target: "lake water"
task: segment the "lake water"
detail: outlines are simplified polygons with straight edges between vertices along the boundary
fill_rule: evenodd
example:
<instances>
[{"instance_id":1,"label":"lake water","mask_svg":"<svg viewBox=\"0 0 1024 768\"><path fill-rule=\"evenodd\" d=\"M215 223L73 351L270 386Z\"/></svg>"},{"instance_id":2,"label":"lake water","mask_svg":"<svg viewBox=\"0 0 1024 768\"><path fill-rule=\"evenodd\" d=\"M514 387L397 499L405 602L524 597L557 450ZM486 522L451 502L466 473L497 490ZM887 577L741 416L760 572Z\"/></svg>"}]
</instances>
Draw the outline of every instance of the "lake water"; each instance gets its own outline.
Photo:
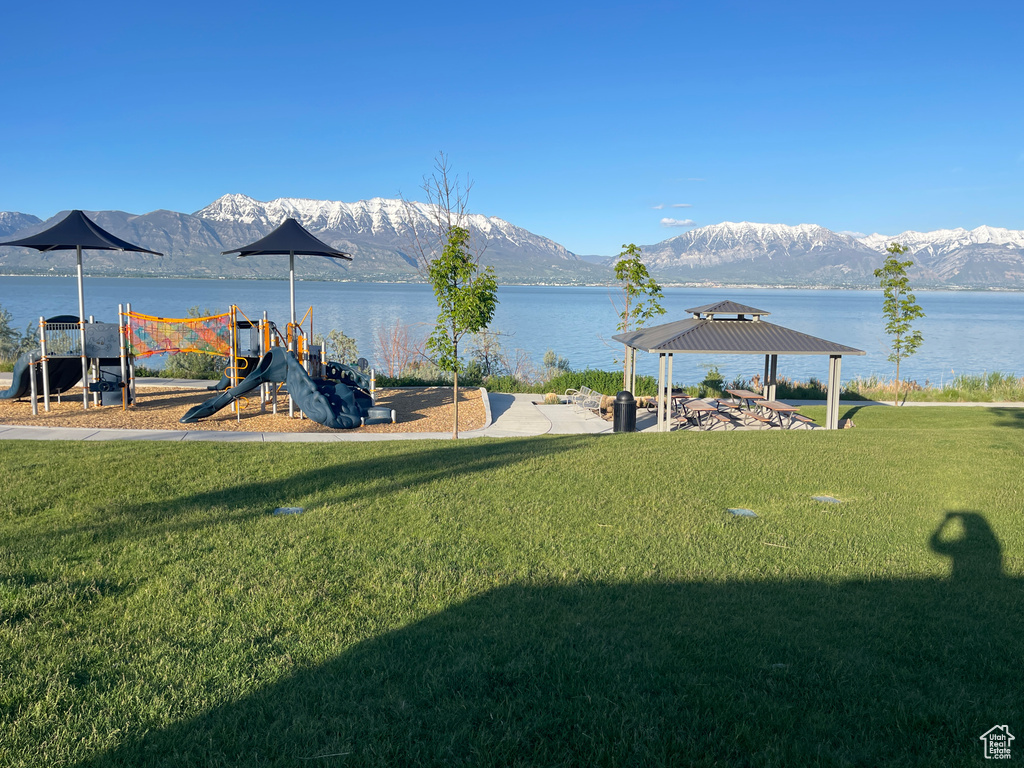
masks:
<instances>
[{"instance_id":1,"label":"lake water","mask_svg":"<svg viewBox=\"0 0 1024 768\"><path fill-rule=\"evenodd\" d=\"M1024 376L1024 294L1007 292L917 292L917 298L927 316L916 324L925 338L918 353L904 362L903 374L920 382L942 383L957 374L999 370ZM888 362L889 340L884 331L880 291L776 289L715 289L665 288L665 314L658 322L683 319L687 308L729 299L768 311L767 321L866 351L866 356L843 356L842 379L873 375L891 379L894 366ZM525 349L538 366L548 348L567 359L573 368L615 369L623 347L610 341L617 323L614 288L599 287L506 286L499 289L500 304L491 328L510 335L502 339L506 349ZM165 317L185 317L190 306L225 312L232 302L254 321L265 311L281 326L289 319L288 281L103 278L85 278L85 312L100 321L116 322L117 304L131 302L135 312ZM300 315L312 305L315 333L337 328L356 339L361 354L374 362L376 329L401 321L418 325L425 336L438 312L432 293L426 285L310 282L296 282L296 303ZM0 277L0 306L13 314L13 324L20 330L43 315L77 314L76 278ZM704 378L703 366L715 364L728 379L751 376L761 371L764 357L676 355L675 382L689 384ZM794 379L827 378L828 357L781 356L778 374ZM641 354L639 372L657 375L657 357Z\"/></svg>"}]
</instances>

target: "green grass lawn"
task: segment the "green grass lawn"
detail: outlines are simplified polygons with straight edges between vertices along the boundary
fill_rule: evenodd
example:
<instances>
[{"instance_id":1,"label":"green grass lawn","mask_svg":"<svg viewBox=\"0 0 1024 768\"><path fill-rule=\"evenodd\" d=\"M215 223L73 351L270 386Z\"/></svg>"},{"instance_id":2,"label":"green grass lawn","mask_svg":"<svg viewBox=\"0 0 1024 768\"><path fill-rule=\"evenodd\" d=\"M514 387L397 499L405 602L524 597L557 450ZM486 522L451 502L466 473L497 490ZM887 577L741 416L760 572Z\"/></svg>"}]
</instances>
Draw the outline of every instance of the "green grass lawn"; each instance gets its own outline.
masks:
<instances>
[{"instance_id":1,"label":"green grass lawn","mask_svg":"<svg viewBox=\"0 0 1024 768\"><path fill-rule=\"evenodd\" d=\"M0 443L0 766L696 765L841 766L984 764L980 735L999 723L1024 740L1021 663L1024 658L1024 413L1009 409L867 408L856 410L854 430L565 436L534 439L322 444ZM757 519L728 516L727 507L750 507ZM279 506L304 507L302 515L273 516ZM812 495L835 495L840 505L814 502ZM822 423L825 408L805 410Z\"/></svg>"}]
</instances>

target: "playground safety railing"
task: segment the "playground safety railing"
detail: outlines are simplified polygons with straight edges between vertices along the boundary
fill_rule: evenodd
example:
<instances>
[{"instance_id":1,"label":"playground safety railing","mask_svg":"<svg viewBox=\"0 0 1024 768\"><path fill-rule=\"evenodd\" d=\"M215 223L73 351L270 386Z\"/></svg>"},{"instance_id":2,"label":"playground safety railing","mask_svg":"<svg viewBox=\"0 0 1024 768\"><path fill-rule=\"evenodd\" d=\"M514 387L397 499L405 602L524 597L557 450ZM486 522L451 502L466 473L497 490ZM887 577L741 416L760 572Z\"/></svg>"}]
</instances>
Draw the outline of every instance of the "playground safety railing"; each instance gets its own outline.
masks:
<instances>
[{"instance_id":1,"label":"playground safety railing","mask_svg":"<svg viewBox=\"0 0 1024 768\"><path fill-rule=\"evenodd\" d=\"M80 357L82 353L80 327L78 323L42 323L42 330L48 357Z\"/></svg>"}]
</instances>

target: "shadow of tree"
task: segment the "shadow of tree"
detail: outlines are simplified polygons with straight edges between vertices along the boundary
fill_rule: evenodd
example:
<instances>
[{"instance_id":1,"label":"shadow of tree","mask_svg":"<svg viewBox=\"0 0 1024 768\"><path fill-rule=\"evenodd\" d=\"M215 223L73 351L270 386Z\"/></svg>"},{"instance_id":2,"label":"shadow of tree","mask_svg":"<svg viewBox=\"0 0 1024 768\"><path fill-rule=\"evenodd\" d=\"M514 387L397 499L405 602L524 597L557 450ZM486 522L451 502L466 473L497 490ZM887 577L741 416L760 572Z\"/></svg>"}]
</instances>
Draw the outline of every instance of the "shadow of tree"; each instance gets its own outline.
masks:
<instances>
[{"instance_id":1,"label":"shadow of tree","mask_svg":"<svg viewBox=\"0 0 1024 768\"><path fill-rule=\"evenodd\" d=\"M173 531L191 530L262 516L277 507L303 506L306 500L315 500L316 506L341 505L386 496L400 490L414 489L437 481L456 479L499 468L507 468L521 461L536 461L555 455L568 462L570 453L589 444L588 435L565 436L496 441L480 439L458 442L452 441L436 447L420 443L406 451L386 451L358 460L353 460L334 442L311 456L309 469L279 477L229 484L217 489L182 497L174 495L150 502L134 503L130 500L111 500L103 520L49 531L44 534L30 533L10 536L6 541L12 548L28 544L29 538L87 534L97 542L112 542L121 538L160 536ZM231 462L231 453L219 444L216 449L204 451L211 461ZM191 513L219 509L217 515L204 515L199 520Z\"/></svg>"},{"instance_id":2,"label":"shadow of tree","mask_svg":"<svg viewBox=\"0 0 1024 768\"><path fill-rule=\"evenodd\" d=\"M1000 419L996 422L996 426L1024 429L1024 409L1020 408L992 408L992 412Z\"/></svg>"},{"instance_id":3,"label":"shadow of tree","mask_svg":"<svg viewBox=\"0 0 1024 768\"><path fill-rule=\"evenodd\" d=\"M1024 581L1002 575L999 543L980 513L948 513L930 541L936 552L953 559L951 579L825 581L526 584L499 587L417 623L361 643L328 662L275 681L249 697L214 708L192 720L143 735L78 765L489 765L975 765L981 752L978 737L995 723L1021 722L1018 669L1024 650L1021 615Z\"/></svg>"}]
</instances>

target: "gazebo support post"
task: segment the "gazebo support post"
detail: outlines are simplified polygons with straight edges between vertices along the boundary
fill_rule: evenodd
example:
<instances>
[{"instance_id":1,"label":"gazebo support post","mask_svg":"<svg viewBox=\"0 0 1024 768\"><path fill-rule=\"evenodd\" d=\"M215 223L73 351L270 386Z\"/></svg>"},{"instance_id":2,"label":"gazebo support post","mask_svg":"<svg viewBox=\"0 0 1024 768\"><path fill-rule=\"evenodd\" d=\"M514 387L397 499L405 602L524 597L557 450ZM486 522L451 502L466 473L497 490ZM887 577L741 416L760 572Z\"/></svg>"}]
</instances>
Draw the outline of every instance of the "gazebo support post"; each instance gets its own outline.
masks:
<instances>
[{"instance_id":1,"label":"gazebo support post","mask_svg":"<svg viewBox=\"0 0 1024 768\"><path fill-rule=\"evenodd\" d=\"M664 402L663 393L663 386L665 370L665 355L659 352L659 368L657 392L657 432L662 431L663 413Z\"/></svg>"},{"instance_id":2,"label":"gazebo support post","mask_svg":"<svg viewBox=\"0 0 1024 768\"><path fill-rule=\"evenodd\" d=\"M672 431L672 365L676 356L669 352L669 370L665 378L665 431L668 432Z\"/></svg>"},{"instance_id":3,"label":"gazebo support post","mask_svg":"<svg viewBox=\"0 0 1024 768\"><path fill-rule=\"evenodd\" d=\"M766 400L776 400L777 371L777 366L778 354L765 354L764 371L762 385L762 394Z\"/></svg>"},{"instance_id":4,"label":"gazebo support post","mask_svg":"<svg viewBox=\"0 0 1024 768\"><path fill-rule=\"evenodd\" d=\"M841 355L831 355L829 361L829 372L827 394L826 429L838 429L839 419L839 407L841 376Z\"/></svg>"}]
</instances>

